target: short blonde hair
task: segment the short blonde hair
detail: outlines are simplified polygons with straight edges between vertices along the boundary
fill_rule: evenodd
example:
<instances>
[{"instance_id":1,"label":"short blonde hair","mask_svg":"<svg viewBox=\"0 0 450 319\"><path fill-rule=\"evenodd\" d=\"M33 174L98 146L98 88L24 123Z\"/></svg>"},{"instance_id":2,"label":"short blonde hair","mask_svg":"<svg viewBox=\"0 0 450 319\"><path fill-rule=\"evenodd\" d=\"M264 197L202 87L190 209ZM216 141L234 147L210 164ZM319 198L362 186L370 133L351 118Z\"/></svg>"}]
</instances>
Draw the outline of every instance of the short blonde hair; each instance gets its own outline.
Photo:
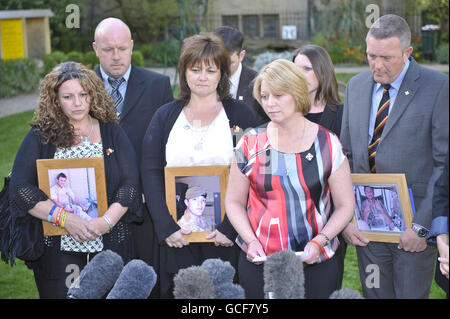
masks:
<instances>
[{"instance_id":1,"label":"short blonde hair","mask_svg":"<svg viewBox=\"0 0 450 319\"><path fill-rule=\"evenodd\" d=\"M298 111L305 115L310 111L311 104L309 96L309 92L307 82L299 66L285 59L278 59L268 64L261 69L255 79L253 91L253 94L256 100L262 105L261 100L261 84L263 80L268 84L272 91L279 93L288 94L293 96L297 106Z\"/></svg>"}]
</instances>

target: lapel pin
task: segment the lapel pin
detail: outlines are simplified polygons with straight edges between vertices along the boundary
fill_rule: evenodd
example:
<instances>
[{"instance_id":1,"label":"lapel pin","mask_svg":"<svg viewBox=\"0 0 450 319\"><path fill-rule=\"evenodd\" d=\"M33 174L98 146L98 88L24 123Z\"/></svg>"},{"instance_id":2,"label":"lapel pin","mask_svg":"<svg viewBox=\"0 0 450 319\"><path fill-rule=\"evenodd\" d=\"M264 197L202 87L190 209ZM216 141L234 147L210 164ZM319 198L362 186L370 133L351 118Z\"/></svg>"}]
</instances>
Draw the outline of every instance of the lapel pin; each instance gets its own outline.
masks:
<instances>
[{"instance_id":1,"label":"lapel pin","mask_svg":"<svg viewBox=\"0 0 450 319\"><path fill-rule=\"evenodd\" d=\"M410 92L409 91L405 91L404 93L406 96L410 94Z\"/></svg>"}]
</instances>

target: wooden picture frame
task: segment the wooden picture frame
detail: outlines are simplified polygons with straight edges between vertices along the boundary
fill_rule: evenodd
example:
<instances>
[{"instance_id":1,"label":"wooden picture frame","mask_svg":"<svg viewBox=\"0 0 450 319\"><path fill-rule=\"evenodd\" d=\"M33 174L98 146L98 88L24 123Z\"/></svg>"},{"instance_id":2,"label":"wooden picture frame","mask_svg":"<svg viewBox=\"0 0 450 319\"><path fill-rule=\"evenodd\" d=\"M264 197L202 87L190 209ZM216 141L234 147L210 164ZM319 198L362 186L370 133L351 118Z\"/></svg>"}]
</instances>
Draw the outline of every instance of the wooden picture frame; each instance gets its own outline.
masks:
<instances>
[{"instance_id":1,"label":"wooden picture frame","mask_svg":"<svg viewBox=\"0 0 450 319\"><path fill-rule=\"evenodd\" d=\"M206 236L212 232L222 222L225 215L225 194L229 176L229 166L191 166L189 167L165 167L165 182L166 200L167 206L171 215L178 224L182 223L181 219L186 220L183 216L187 214L185 196L188 189L194 186L206 191L206 206L201 214L202 227L197 228L203 230L195 230L188 234L183 236L190 242L214 242L215 238L206 240Z\"/></svg>"},{"instance_id":2,"label":"wooden picture frame","mask_svg":"<svg viewBox=\"0 0 450 319\"><path fill-rule=\"evenodd\" d=\"M101 156L91 158L57 159L40 159L36 161L39 187L52 200L59 198L71 212L75 213L86 220L93 218L102 216L106 211L108 207L107 200L104 160ZM44 236L49 236L64 235L68 234L66 230L47 221L43 221ZM70 191L62 191L59 180L63 181L65 189L70 189ZM75 201L76 199L82 206L78 205ZM76 198L71 198L73 194ZM87 207L86 211L83 210Z\"/></svg>"},{"instance_id":3,"label":"wooden picture frame","mask_svg":"<svg viewBox=\"0 0 450 319\"><path fill-rule=\"evenodd\" d=\"M411 201L406 181L405 174L352 174L352 179L356 202L354 215L352 221L357 227L370 241L399 243L401 233L412 226L413 213Z\"/></svg>"}]
</instances>

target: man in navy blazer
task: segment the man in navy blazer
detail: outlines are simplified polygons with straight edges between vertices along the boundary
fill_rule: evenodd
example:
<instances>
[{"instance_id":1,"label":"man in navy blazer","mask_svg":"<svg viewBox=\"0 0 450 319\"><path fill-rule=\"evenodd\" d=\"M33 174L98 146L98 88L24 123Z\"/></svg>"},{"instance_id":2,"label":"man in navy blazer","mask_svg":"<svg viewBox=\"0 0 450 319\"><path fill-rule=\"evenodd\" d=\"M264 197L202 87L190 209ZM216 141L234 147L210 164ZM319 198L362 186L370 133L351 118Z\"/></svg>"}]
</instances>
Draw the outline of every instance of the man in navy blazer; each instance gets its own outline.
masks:
<instances>
[{"instance_id":1,"label":"man in navy blazer","mask_svg":"<svg viewBox=\"0 0 450 319\"><path fill-rule=\"evenodd\" d=\"M126 133L134 147L138 161L138 166L140 168L142 141L147 128L154 114L159 107L173 100L169 77L149 70L137 67L131 65L131 59L133 44L129 27L119 19L113 18L108 18L101 21L95 31L94 41L92 45L100 62L100 66L95 71L103 81L108 92L113 93L114 87L112 80L124 79L120 84L117 90L121 97L119 117L119 123ZM153 237L154 233L152 220L147 210L144 214L144 220L142 224L136 226L135 233L135 238L137 253L136 257L143 260L152 265L154 264L153 257ZM146 211L146 205L143 206Z\"/></svg>"},{"instance_id":2,"label":"man in navy blazer","mask_svg":"<svg viewBox=\"0 0 450 319\"><path fill-rule=\"evenodd\" d=\"M340 137L341 142L349 160L353 173L404 173L408 186L412 191L416 212L411 226L401 233L399 243L370 242L352 223L342 232L348 243L356 245L363 294L367 298L428 298L433 275L436 250L433 246L427 245L426 236L432 222L432 199L435 182L442 172L449 141L449 76L418 65L411 56L413 49L410 44L411 36L409 26L403 18L395 15L386 15L379 18L370 29L366 38L367 54L370 70L356 75L347 84L342 127ZM385 89L390 96L389 111L380 138L372 140L377 113ZM376 144L375 165L369 165L369 148ZM388 83L390 87L383 88Z\"/></svg>"}]
</instances>

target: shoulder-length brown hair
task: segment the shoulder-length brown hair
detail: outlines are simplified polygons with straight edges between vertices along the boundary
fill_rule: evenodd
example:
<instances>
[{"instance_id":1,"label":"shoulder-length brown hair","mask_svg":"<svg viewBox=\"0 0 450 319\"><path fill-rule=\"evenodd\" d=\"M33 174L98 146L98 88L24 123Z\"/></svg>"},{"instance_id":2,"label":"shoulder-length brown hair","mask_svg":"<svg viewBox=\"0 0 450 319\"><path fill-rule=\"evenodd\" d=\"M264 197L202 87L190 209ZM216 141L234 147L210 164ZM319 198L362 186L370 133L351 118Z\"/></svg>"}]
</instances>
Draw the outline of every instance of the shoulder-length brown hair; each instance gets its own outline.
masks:
<instances>
[{"instance_id":1,"label":"shoulder-length brown hair","mask_svg":"<svg viewBox=\"0 0 450 319\"><path fill-rule=\"evenodd\" d=\"M187 83L186 74L186 70L192 66L204 62L208 65L212 60L220 70L221 76L217 88L217 92L220 100L232 98L229 92L230 84L229 80L230 74L230 56L221 39L216 35L212 33L201 33L184 39L178 64L179 80L179 94L177 99L187 102L190 100L191 95L191 91Z\"/></svg>"},{"instance_id":2,"label":"shoulder-length brown hair","mask_svg":"<svg viewBox=\"0 0 450 319\"><path fill-rule=\"evenodd\" d=\"M58 92L61 85L68 80L77 79L90 98L90 109L89 114L93 117L103 122L118 122L117 114L112 99L106 91L102 80L98 77L96 73L79 63L73 62L64 62L56 67L44 77L40 84L40 94L38 106L35 111L33 121L29 124L33 127L41 134L43 143L52 143L57 147L66 148L72 146L75 137L73 125L69 123L69 118L65 115L58 103Z\"/></svg>"},{"instance_id":3,"label":"shoulder-length brown hair","mask_svg":"<svg viewBox=\"0 0 450 319\"><path fill-rule=\"evenodd\" d=\"M310 44L301 47L294 52L292 61L294 62L296 57L300 54L305 55L310 61L314 72L318 81L318 86L314 100L316 101L322 100L329 105L341 105L342 103L338 91L338 86L333 64L328 52L322 47Z\"/></svg>"}]
</instances>

